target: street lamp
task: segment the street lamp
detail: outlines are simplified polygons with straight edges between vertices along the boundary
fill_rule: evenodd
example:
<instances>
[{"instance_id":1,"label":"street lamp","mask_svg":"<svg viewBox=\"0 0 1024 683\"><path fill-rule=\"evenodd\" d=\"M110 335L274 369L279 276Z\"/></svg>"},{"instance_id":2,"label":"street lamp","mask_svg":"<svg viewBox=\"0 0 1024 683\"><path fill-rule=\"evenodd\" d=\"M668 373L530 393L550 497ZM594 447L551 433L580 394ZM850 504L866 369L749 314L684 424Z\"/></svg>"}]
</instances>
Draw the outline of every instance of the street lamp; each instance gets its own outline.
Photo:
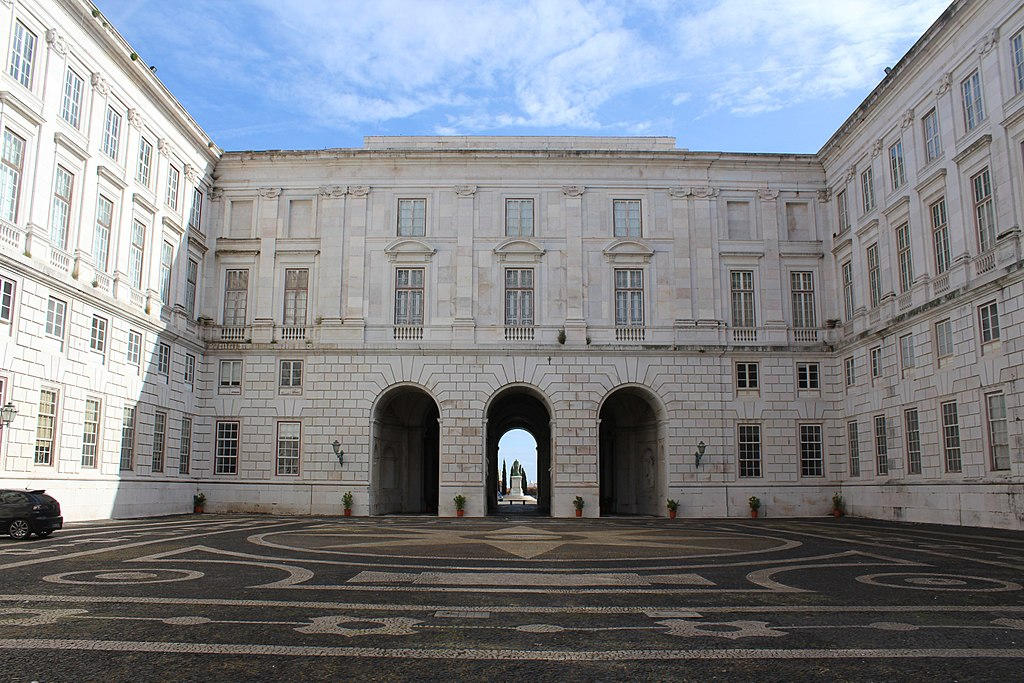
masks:
<instances>
[{"instance_id":1,"label":"street lamp","mask_svg":"<svg viewBox=\"0 0 1024 683\"><path fill-rule=\"evenodd\" d=\"M697 445L697 449L695 453L695 467L699 468L702 458L705 452L706 446L705 442L701 441Z\"/></svg>"},{"instance_id":2,"label":"street lamp","mask_svg":"<svg viewBox=\"0 0 1024 683\"><path fill-rule=\"evenodd\" d=\"M13 403L9 401L0 410L0 429L9 426L14 419L18 412L17 409Z\"/></svg>"},{"instance_id":3,"label":"street lamp","mask_svg":"<svg viewBox=\"0 0 1024 683\"><path fill-rule=\"evenodd\" d=\"M344 451L342 449L342 445L336 438L331 445L340 465L338 466L343 466Z\"/></svg>"}]
</instances>

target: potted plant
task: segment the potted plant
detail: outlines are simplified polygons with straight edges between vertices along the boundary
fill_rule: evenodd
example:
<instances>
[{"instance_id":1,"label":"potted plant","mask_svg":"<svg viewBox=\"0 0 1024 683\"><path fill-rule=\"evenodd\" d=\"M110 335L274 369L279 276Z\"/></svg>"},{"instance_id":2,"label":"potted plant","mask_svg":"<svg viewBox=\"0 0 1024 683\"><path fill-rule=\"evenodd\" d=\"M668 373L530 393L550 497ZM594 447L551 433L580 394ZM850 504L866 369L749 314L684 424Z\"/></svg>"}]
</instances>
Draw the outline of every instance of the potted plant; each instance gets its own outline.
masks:
<instances>
[{"instance_id":1,"label":"potted plant","mask_svg":"<svg viewBox=\"0 0 1024 683\"><path fill-rule=\"evenodd\" d=\"M206 500L206 496L201 491L197 491L193 497L194 513L199 514L203 513Z\"/></svg>"},{"instance_id":2,"label":"potted plant","mask_svg":"<svg viewBox=\"0 0 1024 683\"><path fill-rule=\"evenodd\" d=\"M581 517L585 503L584 499L580 496L575 496L573 503L575 510L576 517Z\"/></svg>"},{"instance_id":3,"label":"potted plant","mask_svg":"<svg viewBox=\"0 0 1024 683\"><path fill-rule=\"evenodd\" d=\"M667 508L669 513L669 517L672 519L676 518L679 505L678 501L672 499L668 499L667 504Z\"/></svg>"},{"instance_id":4,"label":"potted plant","mask_svg":"<svg viewBox=\"0 0 1024 683\"><path fill-rule=\"evenodd\" d=\"M751 518L758 519L759 510L761 503L760 499L755 496L751 496L748 501L750 509Z\"/></svg>"},{"instance_id":5,"label":"potted plant","mask_svg":"<svg viewBox=\"0 0 1024 683\"><path fill-rule=\"evenodd\" d=\"M843 516L845 513L845 505L841 493L837 491L832 498L832 515L837 518Z\"/></svg>"},{"instance_id":6,"label":"potted plant","mask_svg":"<svg viewBox=\"0 0 1024 683\"><path fill-rule=\"evenodd\" d=\"M354 498L352 492L347 492L343 495L342 499L344 510L344 516L351 516L353 500Z\"/></svg>"},{"instance_id":7,"label":"potted plant","mask_svg":"<svg viewBox=\"0 0 1024 683\"><path fill-rule=\"evenodd\" d=\"M466 499L462 494L457 494L453 499L456 509L456 513L458 517L464 517L464 510Z\"/></svg>"}]
</instances>

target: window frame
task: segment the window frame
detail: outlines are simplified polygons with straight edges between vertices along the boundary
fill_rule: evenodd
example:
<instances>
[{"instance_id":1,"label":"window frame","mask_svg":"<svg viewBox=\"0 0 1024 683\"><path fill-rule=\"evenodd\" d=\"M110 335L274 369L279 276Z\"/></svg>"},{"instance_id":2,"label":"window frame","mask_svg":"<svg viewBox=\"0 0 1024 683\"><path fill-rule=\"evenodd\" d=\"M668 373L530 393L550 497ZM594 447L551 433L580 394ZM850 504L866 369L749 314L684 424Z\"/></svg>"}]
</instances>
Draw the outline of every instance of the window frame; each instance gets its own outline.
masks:
<instances>
[{"instance_id":1,"label":"window frame","mask_svg":"<svg viewBox=\"0 0 1024 683\"><path fill-rule=\"evenodd\" d=\"M310 268L286 268L284 272L283 289L282 325L292 327L302 327L307 325L309 301ZM305 280L300 288L292 283L296 280Z\"/></svg>"},{"instance_id":2,"label":"window frame","mask_svg":"<svg viewBox=\"0 0 1024 683\"><path fill-rule=\"evenodd\" d=\"M300 420L278 420L276 431L275 456L275 476L300 476L300 472L302 449L302 424ZM287 438L290 447L294 447L294 454L282 456L282 444L286 440L282 435L282 426L294 426L298 429L294 437Z\"/></svg>"},{"instance_id":3,"label":"window frame","mask_svg":"<svg viewBox=\"0 0 1024 683\"><path fill-rule=\"evenodd\" d=\"M951 263L951 259L947 209L945 196L941 196L929 204L929 212L932 234L932 243L935 260L936 272L940 275L949 270Z\"/></svg>"},{"instance_id":4,"label":"window frame","mask_svg":"<svg viewBox=\"0 0 1024 683\"><path fill-rule=\"evenodd\" d=\"M861 477L860 462L859 437L859 423L856 419L846 422L846 431L848 454L849 477Z\"/></svg>"},{"instance_id":5,"label":"window frame","mask_svg":"<svg viewBox=\"0 0 1024 683\"><path fill-rule=\"evenodd\" d=\"M133 218L129 241L129 254L128 273L130 285L138 291L142 290L144 282L145 264L145 249L147 226L143 221L137 218Z\"/></svg>"},{"instance_id":6,"label":"window frame","mask_svg":"<svg viewBox=\"0 0 1024 683\"><path fill-rule=\"evenodd\" d=\"M824 430L821 423L798 423L798 438L800 477L812 477L816 478L825 476ZM817 436L816 440L805 440L805 436L810 436L814 431ZM812 450L816 446L816 455L812 452L808 458L808 450Z\"/></svg>"},{"instance_id":7,"label":"window frame","mask_svg":"<svg viewBox=\"0 0 1024 683\"><path fill-rule=\"evenodd\" d=\"M119 471L134 471L135 443L137 429L138 407L137 405L125 405L123 410L121 438L119 460Z\"/></svg>"},{"instance_id":8,"label":"window frame","mask_svg":"<svg viewBox=\"0 0 1024 683\"><path fill-rule=\"evenodd\" d=\"M757 327L756 294L756 286L753 269L748 269L729 270L730 312L730 322L734 328L752 329Z\"/></svg>"},{"instance_id":9,"label":"window frame","mask_svg":"<svg viewBox=\"0 0 1024 683\"><path fill-rule=\"evenodd\" d=\"M163 473L165 468L167 425L167 420L168 416L166 411L154 411L153 434L153 444L151 458L151 472L156 473Z\"/></svg>"},{"instance_id":10,"label":"window frame","mask_svg":"<svg viewBox=\"0 0 1024 683\"><path fill-rule=\"evenodd\" d=\"M989 457L989 465L992 471L1002 472L1011 470L1011 458L1005 395L1003 391L985 392L985 413L987 442ZM1002 416L994 416L992 401L997 398L1001 403L1000 409ZM1001 435L997 434L997 425L1001 421ZM998 451L1003 450L1002 456Z\"/></svg>"},{"instance_id":11,"label":"window frame","mask_svg":"<svg viewBox=\"0 0 1024 683\"><path fill-rule=\"evenodd\" d=\"M128 335L127 339L126 362L131 365L135 365L137 368L141 368L142 356L143 336L141 332L130 329ZM137 344L133 344L133 340L137 340Z\"/></svg>"},{"instance_id":12,"label":"window frame","mask_svg":"<svg viewBox=\"0 0 1024 683\"><path fill-rule=\"evenodd\" d=\"M638 198L612 199L613 237L621 239L642 239L643 233L642 200ZM620 225L620 214L626 222ZM635 226L633 222L634 213L636 219Z\"/></svg>"},{"instance_id":13,"label":"window frame","mask_svg":"<svg viewBox=\"0 0 1024 683\"><path fill-rule=\"evenodd\" d=\"M991 300L982 304L977 307L977 317L982 345L992 343L1000 340L1000 324L999 319L998 304L996 300Z\"/></svg>"},{"instance_id":14,"label":"window frame","mask_svg":"<svg viewBox=\"0 0 1024 683\"><path fill-rule=\"evenodd\" d=\"M179 461L178 474L189 474L191 463L192 439L193 420L191 416L187 415L183 415L181 419L181 426L179 442Z\"/></svg>"},{"instance_id":15,"label":"window frame","mask_svg":"<svg viewBox=\"0 0 1024 683\"><path fill-rule=\"evenodd\" d=\"M845 386L848 388L856 385L856 373L855 358L853 355L844 358L844 374Z\"/></svg>"},{"instance_id":16,"label":"window frame","mask_svg":"<svg viewBox=\"0 0 1024 683\"><path fill-rule=\"evenodd\" d=\"M294 391L303 389L304 373L305 375L304 361L300 359L282 359L279 361L278 384L280 390Z\"/></svg>"},{"instance_id":17,"label":"window frame","mask_svg":"<svg viewBox=\"0 0 1024 683\"><path fill-rule=\"evenodd\" d=\"M214 447L213 458L214 469L213 474L230 476L238 474L238 463L240 451L241 433L241 424L239 420L216 420L214 427Z\"/></svg>"},{"instance_id":18,"label":"window frame","mask_svg":"<svg viewBox=\"0 0 1024 683\"><path fill-rule=\"evenodd\" d=\"M869 348L869 370L872 379L880 379L883 375L883 350L881 345L877 345Z\"/></svg>"},{"instance_id":19,"label":"window frame","mask_svg":"<svg viewBox=\"0 0 1024 683\"><path fill-rule=\"evenodd\" d=\"M888 461L888 422L885 414L873 415L874 442L876 461L876 474L879 476L888 476L889 472Z\"/></svg>"},{"instance_id":20,"label":"window frame","mask_svg":"<svg viewBox=\"0 0 1024 683\"><path fill-rule=\"evenodd\" d=\"M754 392L759 391L759 361L735 361L734 370L734 379L736 390L742 392Z\"/></svg>"},{"instance_id":21,"label":"window frame","mask_svg":"<svg viewBox=\"0 0 1024 683\"><path fill-rule=\"evenodd\" d=\"M1014 92L1017 94L1024 92L1024 29L1014 34L1010 39L1011 68L1014 85Z\"/></svg>"},{"instance_id":22,"label":"window frame","mask_svg":"<svg viewBox=\"0 0 1024 683\"><path fill-rule=\"evenodd\" d=\"M190 353L184 353L185 359L183 371L183 381L186 386L194 386L195 378L196 356Z\"/></svg>"},{"instance_id":23,"label":"window frame","mask_svg":"<svg viewBox=\"0 0 1024 683\"><path fill-rule=\"evenodd\" d=\"M976 68L965 78L961 82L961 103L963 111L963 119L966 133L975 130L986 118L981 79L980 69Z\"/></svg>"},{"instance_id":24,"label":"window frame","mask_svg":"<svg viewBox=\"0 0 1024 683\"><path fill-rule=\"evenodd\" d=\"M846 260L841 265L841 277L842 281L845 322L851 322L855 315L855 298L852 260Z\"/></svg>"},{"instance_id":25,"label":"window frame","mask_svg":"<svg viewBox=\"0 0 1024 683\"><path fill-rule=\"evenodd\" d=\"M901 370L904 372L911 370L915 367L915 362L914 333L907 333L899 336L899 346Z\"/></svg>"},{"instance_id":26,"label":"window frame","mask_svg":"<svg viewBox=\"0 0 1024 683\"><path fill-rule=\"evenodd\" d=\"M739 422L736 426L737 460L737 473L739 478L759 478L763 476L762 438L761 423ZM748 436L752 435L756 436L756 440L746 439L744 435ZM745 435L745 430L749 430Z\"/></svg>"},{"instance_id":27,"label":"window frame","mask_svg":"<svg viewBox=\"0 0 1024 683\"><path fill-rule=\"evenodd\" d=\"M164 377L165 382L169 382L170 371L171 367L171 345L166 342L158 342L156 349L157 357L156 370L158 374Z\"/></svg>"},{"instance_id":28,"label":"window frame","mask_svg":"<svg viewBox=\"0 0 1024 683\"><path fill-rule=\"evenodd\" d=\"M91 250L95 269L105 273L108 272L110 260L110 243L113 230L115 207L113 200L101 193L97 193L96 212Z\"/></svg>"},{"instance_id":29,"label":"window frame","mask_svg":"<svg viewBox=\"0 0 1024 683\"><path fill-rule=\"evenodd\" d=\"M615 326L619 328L644 328L646 323L645 277L644 268L613 268L613 305Z\"/></svg>"},{"instance_id":30,"label":"window frame","mask_svg":"<svg viewBox=\"0 0 1024 683\"><path fill-rule=\"evenodd\" d=\"M952 322L952 318L944 318L934 323L933 328L935 336L935 341L936 357L938 361L953 356L955 343L953 337ZM940 326L944 326L948 327L948 334L944 334L940 333ZM944 343L944 340L948 340L948 345Z\"/></svg>"},{"instance_id":31,"label":"window frame","mask_svg":"<svg viewBox=\"0 0 1024 683\"><path fill-rule=\"evenodd\" d=\"M226 359L220 359L218 365L218 389L219 393L241 393L244 376L244 363L242 358L228 358Z\"/></svg>"},{"instance_id":32,"label":"window frame","mask_svg":"<svg viewBox=\"0 0 1024 683\"><path fill-rule=\"evenodd\" d=\"M977 242L979 253L985 253L994 247L997 238L994 196L994 189L992 185L990 168L986 166L970 177L970 195L972 203Z\"/></svg>"},{"instance_id":33,"label":"window frame","mask_svg":"<svg viewBox=\"0 0 1024 683\"><path fill-rule=\"evenodd\" d=\"M426 214L426 197L398 197L397 201L396 216L396 236L401 237L426 237L426 225L427 221ZM408 213L408 222L403 224L404 217L403 206L411 207L411 212ZM422 216L417 216L416 208L422 206ZM418 217L423 223L417 224Z\"/></svg>"},{"instance_id":34,"label":"window frame","mask_svg":"<svg viewBox=\"0 0 1024 683\"><path fill-rule=\"evenodd\" d=\"M150 188L152 177L153 145L144 135L140 135L135 177L136 181L148 189Z\"/></svg>"},{"instance_id":35,"label":"window frame","mask_svg":"<svg viewBox=\"0 0 1024 683\"><path fill-rule=\"evenodd\" d=\"M100 445L102 441L102 400L94 396L87 396L84 403L83 418L83 431L80 464L82 468L94 469L98 467L100 459ZM90 404L94 404L95 410L90 411Z\"/></svg>"},{"instance_id":36,"label":"window frame","mask_svg":"<svg viewBox=\"0 0 1024 683\"><path fill-rule=\"evenodd\" d=\"M422 267L400 267L395 269L394 325L405 327L423 327L425 320L425 291L426 269Z\"/></svg>"},{"instance_id":37,"label":"window frame","mask_svg":"<svg viewBox=\"0 0 1024 683\"><path fill-rule=\"evenodd\" d=\"M873 167L869 164L860 174L860 180L862 199L862 215L866 215L876 208L876 202L873 177Z\"/></svg>"},{"instance_id":38,"label":"window frame","mask_svg":"<svg viewBox=\"0 0 1024 683\"><path fill-rule=\"evenodd\" d=\"M535 292L535 270L531 268L511 268L504 268L503 276L504 284L504 326L509 327L533 327L536 321L535 312L536 299Z\"/></svg>"},{"instance_id":39,"label":"window frame","mask_svg":"<svg viewBox=\"0 0 1024 683\"><path fill-rule=\"evenodd\" d=\"M224 285L224 295L222 313L222 324L226 327L242 327L247 325L249 278L250 268L229 268L225 270ZM233 282L240 282L244 280L244 287L233 287ZM241 316L239 323L239 312ZM241 293L240 298L237 293Z\"/></svg>"},{"instance_id":40,"label":"window frame","mask_svg":"<svg viewBox=\"0 0 1024 683\"><path fill-rule=\"evenodd\" d=\"M912 289L914 280L913 259L909 221L905 221L895 228L896 237L898 270L900 290L902 294L908 292Z\"/></svg>"},{"instance_id":41,"label":"window frame","mask_svg":"<svg viewBox=\"0 0 1024 683\"><path fill-rule=\"evenodd\" d=\"M536 223L535 200L531 197L506 197L505 202L505 236L511 238L517 238L522 239L535 237L536 233ZM529 204L529 232L524 232L523 228L524 224L522 208L527 201ZM517 207L516 214L516 230L511 230L512 225L510 208L514 206Z\"/></svg>"},{"instance_id":42,"label":"window frame","mask_svg":"<svg viewBox=\"0 0 1024 683\"><path fill-rule=\"evenodd\" d=\"M842 234L851 228L851 223L849 211L847 190L843 188L836 193L837 211L839 234Z\"/></svg>"},{"instance_id":43,"label":"window frame","mask_svg":"<svg viewBox=\"0 0 1024 683\"><path fill-rule=\"evenodd\" d=\"M112 105L108 103L105 111L103 128L101 135L101 144L100 151L106 156L118 164L119 158L123 118L122 114Z\"/></svg>"},{"instance_id":44,"label":"window frame","mask_svg":"<svg viewBox=\"0 0 1024 683\"><path fill-rule=\"evenodd\" d=\"M925 145L925 160L926 164L939 159L943 153L937 108L938 107L934 107L922 117L923 138Z\"/></svg>"},{"instance_id":45,"label":"window frame","mask_svg":"<svg viewBox=\"0 0 1024 683\"><path fill-rule=\"evenodd\" d=\"M65 77L61 92L61 102L59 118L76 130L80 130L84 97L84 79L69 64L65 70ZM77 79L77 98L75 94L75 79Z\"/></svg>"},{"instance_id":46,"label":"window frame","mask_svg":"<svg viewBox=\"0 0 1024 683\"><path fill-rule=\"evenodd\" d=\"M891 178L891 191L899 190L906 182L905 163L902 142L902 140L898 139L889 147L889 162Z\"/></svg>"},{"instance_id":47,"label":"window frame","mask_svg":"<svg viewBox=\"0 0 1024 683\"><path fill-rule=\"evenodd\" d=\"M168 164L168 171L165 196L165 205L172 211L177 213L179 209L179 193L181 181L181 173L174 164Z\"/></svg>"},{"instance_id":48,"label":"window frame","mask_svg":"<svg viewBox=\"0 0 1024 683\"><path fill-rule=\"evenodd\" d=\"M16 133L9 127L3 127L3 143L0 147L0 218L14 224L18 222L20 210L21 193L27 150L27 139ZM17 150L16 158L8 155L9 148ZM9 206L3 206L9 201Z\"/></svg>"},{"instance_id":49,"label":"window frame","mask_svg":"<svg viewBox=\"0 0 1024 683\"><path fill-rule=\"evenodd\" d=\"M798 391L820 391L820 366L819 362L801 361L796 363L797 375L797 387Z\"/></svg>"},{"instance_id":50,"label":"window frame","mask_svg":"<svg viewBox=\"0 0 1024 683\"><path fill-rule=\"evenodd\" d=\"M196 186L193 193L193 200L189 216L188 227L194 229L201 233L202 211L202 205L204 197L203 192Z\"/></svg>"},{"instance_id":51,"label":"window frame","mask_svg":"<svg viewBox=\"0 0 1024 683\"><path fill-rule=\"evenodd\" d=\"M74 174L62 164L58 163L55 165L54 182L50 220L50 245L62 251L67 250L71 227L72 218L74 183ZM67 178L66 189L62 187L61 178L62 174ZM60 234L59 239L56 233L59 229Z\"/></svg>"},{"instance_id":52,"label":"window frame","mask_svg":"<svg viewBox=\"0 0 1024 683\"><path fill-rule=\"evenodd\" d=\"M174 245L165 239L161 244L160 261L160 287L159 294L161 303L165 306L170 306L172 303L172 285L174 258Z\"/></svg>"},{"instance_id":53,"label":"window frame","mask_svg":"<svg viewBox=\"0 0 1024 683\"><path fill-rule=\"evenodd\" d=\"M187 321L193 323L196 319L197 301L198 295L199 265L199 261L193 257L189 256L186 267L185 301L184 304Z\"/></svg>"},{"instance_id":54,"label":"window frame","mask_svg":"<svg viewBox=\"0 0 1024 683\"><path fill-rule=\"evenodd\" d=\"M942 401L939 408L944 467L945 473L962 473L962 444L960 434L959 417L957 401ZM953 410L948 410L951 406Z\"/></svg>"},{"instance_id":55,"label":"window frame","mask_svg":"<svg viewBox=\"0 0 1024 683\"><path fill-rule=\"evenodd\" d=\"M106 355L109 325L107 319L101 316L94 314L91 321L89 345L90 350L100 354L101 358L105 360Z\"/></svg>"},{"instance_id":56,"label":"window frame","mask_svg":"<svg viewBox=\"0 0 1024 683\"><path fill-rule=\"evenodd\" d=\"M904 409L904 427L907 461L907 475L918 475L922 473L920 429L919 413L917 407L912 407Z\"/></svg>"},{"instance_id":57,"label":"window frame","mask_svg":"<svg viewBox=\"0 0 1024 683\"><path fill-rule=\"evenodd\" d=\"M51 295L48 298L46 318L46 323L44 331L45 336L60 341L62 349L64 343L67 330L68 316L68 302ZM57 312L59 308L59 315Z\"/></svg>"},{"instance_id":58,"label":"window frame","mask_svg":"<svg viewBox=\"0 0 1024 683\"><path fill-rule=\"evenodd\" d=\"M8 67L7 71L8 75L28 90L32 91L34 86L36 61L39 55L39 36L22 21L16 18L13 23ZM21 34L19 38L19 28Z\"/></svg>"},{"instance_id":59,"label":"window frame","mask_svg":"<svg viewBox=\"0 0 1024 683\"><path fill-rule=\"evenodd\" d=\"M17 282L11 278L0 276L0 324L13 324L14 319L18 293Z\"/></svg>"},{"instance_id":60,"label":"window frame","mask_svg":"<svg viewBox=\"0 0 1024 683\"><path fill-rule=\"evenodd\" d=\"M36 437L33 452L33 466L41 466L52 467L56 462L55 453L59 438L59 430L60 404L61 398L59 389L44 385L39 392L39 403L37 413ZM52 401L47 401L44 405L44 398L45 394L52 395ZM41 436L44 430L49 434L48 439ZM51 412L43 412L47 408Z\"/></svg>"},{"instance_id":61,"label":"window frame","mask_svg":"<svg viewBox=\"0 0 1024 683\"><path fill-rule=\"evenodd\" d=\"M877 308L881 304L882 294L882 287L880 262L878 242L874 242L866 247L866 261L868 272L869 298L873 308Z\"/></svg>"}]
</instances>

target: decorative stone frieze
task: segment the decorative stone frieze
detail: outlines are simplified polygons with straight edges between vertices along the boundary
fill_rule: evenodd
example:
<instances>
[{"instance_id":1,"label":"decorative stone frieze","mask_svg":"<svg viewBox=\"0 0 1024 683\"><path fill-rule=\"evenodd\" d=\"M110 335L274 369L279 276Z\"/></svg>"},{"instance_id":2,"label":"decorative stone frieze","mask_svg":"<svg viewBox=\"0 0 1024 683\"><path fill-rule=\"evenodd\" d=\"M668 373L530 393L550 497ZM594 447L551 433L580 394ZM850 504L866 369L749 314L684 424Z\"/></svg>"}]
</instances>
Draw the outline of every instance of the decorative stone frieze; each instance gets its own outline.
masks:
<instances>
[{"instance_id":1,"label":"decorative stone frieze","mask_svg":"<svg viewBox=\"0 0 1024 683\"><path fill-rule=\"evenodd\" d=\"M336 186L323 186L319 187L317 192L320 197L329 198L340 198L346 195L347 191L347 187L335 185Z\"/></svg>"},{"instance_id":2,"label":"decorative stone frieze","mask_svg":"<svg viewBox=\"0 0 1024 683\"><path fill-rule=\"evenodd\" d=\"M281 188L275 187L262 187L257 189L257 194L261 197L267 199L275 199L279 197L281 193Z\"/></svg>"},{"instance_id":3,"label":"decorative stone frieze","mask_svg":"<svg viewBox=\"0 0 1024 683\"><path fill-rule=\"evenodd\" d=\"M359 186L350 186L347 188L348 194L349 194L355 197L365 197L369 194L370 190L370 186L357 185Z\"/></svg>"},{"instance_id":4,"label":"decorative stone frieze","mask_svg":"<svg viewBox=\"0 0 1024 683\"><path fill-rule=\"evenodd\" d=\"M91 84L97 92L104 96L108 95L110 91L109 83L106 80L99 72L92 72L90 79Z\"/></svg>"},{"instance_id":5,"label":"decorative stone frieze","mask_svg":"<svg viewBox=\"0 0 1024 683\"><path fill-rule=\"evenodd\" d=\"M67 46L66 39L55 29L48 29L45 33L45 38L46 42L54 52L61 56L67 55Z\"/></svg>"},{"instance_id":6,"label":"decorative stone frieze","mask_svg":"<svg viewBox=\"0 0 1024 683\"><path fill-rule=\"evenodd\" d=\"M582 196L586 189L584 186L574 185L569 185L565 186L562 186L562 191L564 196L571 197L577 197Z\"/></svg>"},{"instance_id":7,"label":"decorative stone frieze","mask_svg":"<svg viewBox=\"0 0 1024 683\"><path fill-rule=\"evenodd\" d=\"M462 197L470 197L474 196L477 190L477 186L473 185L456 185L454 189L457 196Z\"/></svg>"},{"instance_id":8,"label":"decorative stone frieze","mask_svg":"<svg viewBox=\"0 0 1024 683\"><path fill-rule=\"evenodd\" d=\"M760 188L758 191L758 198L764 201L769 201L776 200L779 195L779 190L771 188Z\"/></svg>"}]
</instances>

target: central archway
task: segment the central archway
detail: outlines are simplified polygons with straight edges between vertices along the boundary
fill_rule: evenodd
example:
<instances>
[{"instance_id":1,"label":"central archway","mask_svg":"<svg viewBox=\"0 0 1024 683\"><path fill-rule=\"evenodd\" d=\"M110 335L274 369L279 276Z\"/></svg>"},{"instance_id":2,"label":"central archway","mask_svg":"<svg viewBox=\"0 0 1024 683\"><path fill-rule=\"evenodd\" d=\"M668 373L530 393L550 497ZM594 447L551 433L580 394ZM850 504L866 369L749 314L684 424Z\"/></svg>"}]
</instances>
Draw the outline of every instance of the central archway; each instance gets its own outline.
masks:
<instances>
[{"instance_id":1,"label":"central archway","mask_svg":"<svg viewBox=\"0 0 1024 683\"><path fill-rule=\"evenodd\" d=\"M600 409L599 449L600 511L601 515L627 514L660 515L663 509L664 479L664 441L660 405L650 392L640 387L624 386L610 393Z\"/></svg>"},{"instance_id":2,"label":"central archway","mask_svg":"<svg viewBox=\"0 0 1024 683\"><path fill-rule=\"evenodd\" d=\"M439 412L436 402L425 390L414 386L398 386L387 391L380 397L373 414L370 503L370 513L375 515L393 513L437 513L439 482Z\"/></svg>"},{"instance_id":3,"label":"central archway","mask_svg":"<svg viewBox=\"0 0 1024 683\"><path fill-rule=\"evenodd\" d=\"M491 401L487 411L486 439L487 469L486 486L488 515L498 512L497 490L500 471L498 457L498 442L504 434L513 429L522 429L530 433L537 445L537 470L535 475L537 484L537 510L539 514L550 514L551 487L550 482L551 450L551 414L545 401L536 390L525 386L510 386L498 392Z\"/></svg>"}]
</instances>

